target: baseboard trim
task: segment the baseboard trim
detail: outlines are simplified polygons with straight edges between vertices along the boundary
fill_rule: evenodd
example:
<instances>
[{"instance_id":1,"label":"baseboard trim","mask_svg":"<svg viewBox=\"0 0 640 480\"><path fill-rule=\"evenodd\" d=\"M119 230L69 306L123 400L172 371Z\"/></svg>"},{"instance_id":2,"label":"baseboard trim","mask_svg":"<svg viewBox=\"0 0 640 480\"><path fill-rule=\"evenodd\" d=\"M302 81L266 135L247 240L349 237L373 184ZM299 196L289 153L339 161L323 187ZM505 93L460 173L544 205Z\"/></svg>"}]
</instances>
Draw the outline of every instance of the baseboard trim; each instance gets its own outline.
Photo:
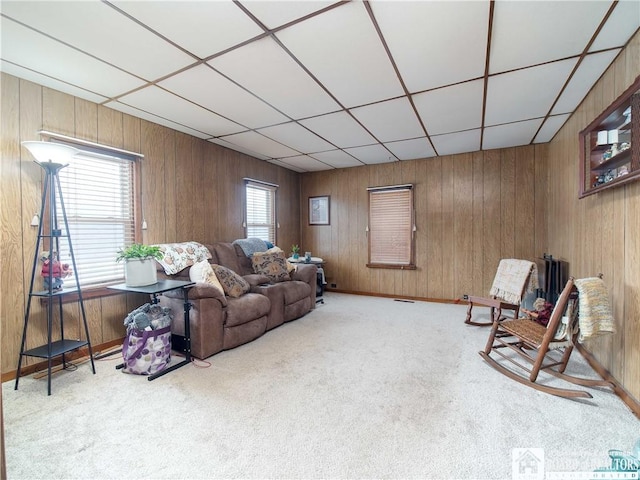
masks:
<instances>
[{"instance_id":1,"label":"baseboard trim","mask_svg":"<svg viewBox=\"0 0 640 480\"><path fill-rule=\"evenodd\" d=\"M44 371L48 368L48 361L42 361L22 367L21 377ZM102 351L108 350L123 343L124 337L119 339L114 340L97 345L92 345L92 349L94 354L94 358ZM89 356L88 348L86 346L76 350L64 354L67 361L77 360ZM2 374L1 379L3 383L7 381L15 380L17 373L17 369ZM62 359L60 355L52 359L52 368L62 364Z\"/></svg>"},{"instance_id":2,"label":"baseboard trim","mask_svg":"<svg viewBox=\"0 0 640 480\"><path fill-rule=\"evenodd\" d=\"M400 295L395 295L380 293L376 293L357 291L345 290L339 289L325 288L325 292L331 292L348 294L366 296L397 299L419 301L449 304L467 304L467 300L455 299L447 299L424 297L419 297Z\"/></svg>"}]
</instances>

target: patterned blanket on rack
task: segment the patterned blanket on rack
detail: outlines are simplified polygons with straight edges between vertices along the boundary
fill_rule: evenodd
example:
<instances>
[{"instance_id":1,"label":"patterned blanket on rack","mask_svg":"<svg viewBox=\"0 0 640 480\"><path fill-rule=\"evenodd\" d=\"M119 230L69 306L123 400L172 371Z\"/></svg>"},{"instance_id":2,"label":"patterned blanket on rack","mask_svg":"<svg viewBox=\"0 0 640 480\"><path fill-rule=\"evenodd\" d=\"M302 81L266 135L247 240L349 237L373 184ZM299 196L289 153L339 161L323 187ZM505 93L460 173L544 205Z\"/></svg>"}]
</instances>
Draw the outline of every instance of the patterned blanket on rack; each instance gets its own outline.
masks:
<instances>
[{"instance_id":1,"label":"patterned blanket on rack","mask_svg":"<svg viewBox=\"0 0 640 480\"><path fill-rule=\"evenodd\" d=\"M535 263L530 261L517 259L504 259L500 261L489 295L493 295L509 303L516 304L520 304L522 300L523 291L533 292L539 287L538 282L538 278L537 267Z\"/></svg>"},{"instance_id":2,"label":"patterned blanket on rack","mask_svg":"<svg viewBox=\"0 0 640 480\"><path fill-rule=\"evenodd\" d=\"M578 305L578 320L580 332L578 341L582 343L587 338L609 333L615 333L615 326L613 317L611 312L607 288L601 278L595 277L593 278L576 279L575 284L579 294Z\"/></svg>"}]
</instances>

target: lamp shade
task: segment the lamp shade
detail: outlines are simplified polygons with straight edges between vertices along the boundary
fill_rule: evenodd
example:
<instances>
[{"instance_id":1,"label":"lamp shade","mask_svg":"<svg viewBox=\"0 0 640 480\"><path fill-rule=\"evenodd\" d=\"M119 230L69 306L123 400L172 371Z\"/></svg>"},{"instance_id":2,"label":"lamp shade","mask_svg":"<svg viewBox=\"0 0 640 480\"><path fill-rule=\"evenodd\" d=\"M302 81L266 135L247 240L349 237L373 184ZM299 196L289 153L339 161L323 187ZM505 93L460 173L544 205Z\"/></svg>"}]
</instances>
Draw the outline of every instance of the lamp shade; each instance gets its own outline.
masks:
<instances>
[{"instance_id":1,"label":"lamp shade","mask_svg":"<svg viewBox=\"0 0 640 480\"><path fill-rule=\"evenodd\" d=\"M61 144L42 141L22 141L22 145L29 150L38 163L50 162L61 163L63 164L67 162L79 152L79 150L69 146Z\"/></svg>"}]
</instances>

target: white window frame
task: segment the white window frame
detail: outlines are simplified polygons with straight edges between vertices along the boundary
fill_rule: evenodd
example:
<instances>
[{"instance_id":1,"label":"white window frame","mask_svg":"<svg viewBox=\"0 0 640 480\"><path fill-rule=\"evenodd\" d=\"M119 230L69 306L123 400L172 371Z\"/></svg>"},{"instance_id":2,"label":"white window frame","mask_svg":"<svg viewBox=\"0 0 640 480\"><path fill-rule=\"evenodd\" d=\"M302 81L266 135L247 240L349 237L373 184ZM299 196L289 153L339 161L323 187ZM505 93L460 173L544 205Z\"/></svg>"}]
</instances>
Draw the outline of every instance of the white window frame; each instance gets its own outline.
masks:
<instances>
[{"instance_id":1,"label":"white window frame","mask_svg":"<svg viewBox=\"0 0 640 480\"><path fill-rule=\"evenodd\" d=\"M244 225L246 238L258 238L276 245L277 241L277 204L276 200L278 185L273 184L252 179L245 178L245 218Z\"/></svg>"},{"instance_id":2,"label":"white window frame","mask_svg":"<svg viewBox=\"0 0 640 480\"><path fill-rule=\"evenodd\" d=\"M61 200L64 204L77 271L79 286L84 290L124 281L124 265L115 261L118 249L134 243L140 234L137 228L137 186L138 162L143 155L62 136L53 136L50 141L71 146L80 151L58 174L62 198L56 198L57 205L56 212L59 228L65 228ZM68 240L62 236L59 243L59 261L72 264ZM66 289L76 287L74 274L64 280Z\"/></svg>"},{"instance_id":3,"label":"white window frame","mask_svg":"<svg viewBox=\"0 0 640 480\"><path fill-rule=\"evenodd\" d=\"M367 227L369 256L367 266L374 268L388 268L415 269L414 249L415 233L414 190L412 184L368 188L369 198L369 223Z\"/></svg>"}]
</instances>

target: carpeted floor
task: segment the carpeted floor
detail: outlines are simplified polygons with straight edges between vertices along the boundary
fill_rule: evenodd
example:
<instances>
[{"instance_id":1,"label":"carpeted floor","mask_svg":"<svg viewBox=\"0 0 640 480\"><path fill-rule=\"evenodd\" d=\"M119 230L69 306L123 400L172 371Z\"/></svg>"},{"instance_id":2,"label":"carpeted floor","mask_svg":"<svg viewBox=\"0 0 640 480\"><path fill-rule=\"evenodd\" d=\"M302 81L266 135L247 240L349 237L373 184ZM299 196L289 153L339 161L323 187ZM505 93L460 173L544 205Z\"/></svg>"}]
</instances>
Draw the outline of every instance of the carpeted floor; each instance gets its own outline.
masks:
<instances>
[{"instance_id":1,"label":"carpeted floor","mask_svg":"<svg viewBox=\"0 0 640 480\"><path fill-rule=\"evenodd\" d=\"M545 471L589 471L609 465L609 449L631 450L640 437L640 422L614 394L607 390L590 389L595 398L588 401L569 400L547 395L511 381L486 365L477 352L484 347L489 330L463 325L467 306L400 302L389 299L326 293L325 303L303 318L281 326L253 342L210 358L209 369L188 365L154 381L114 370L118 356L96 362L97 374L92 376L87 362L74 371L55 374L52 397L46 396L46 379L22 378L18 392L13 390L13 381L3 384L7 464L9 479L98 478L427 478L494 479L513 478L514 447L544 454ZM570 365L572 372L593 375L577 352Z\"/></svg>"}]
</instances>

